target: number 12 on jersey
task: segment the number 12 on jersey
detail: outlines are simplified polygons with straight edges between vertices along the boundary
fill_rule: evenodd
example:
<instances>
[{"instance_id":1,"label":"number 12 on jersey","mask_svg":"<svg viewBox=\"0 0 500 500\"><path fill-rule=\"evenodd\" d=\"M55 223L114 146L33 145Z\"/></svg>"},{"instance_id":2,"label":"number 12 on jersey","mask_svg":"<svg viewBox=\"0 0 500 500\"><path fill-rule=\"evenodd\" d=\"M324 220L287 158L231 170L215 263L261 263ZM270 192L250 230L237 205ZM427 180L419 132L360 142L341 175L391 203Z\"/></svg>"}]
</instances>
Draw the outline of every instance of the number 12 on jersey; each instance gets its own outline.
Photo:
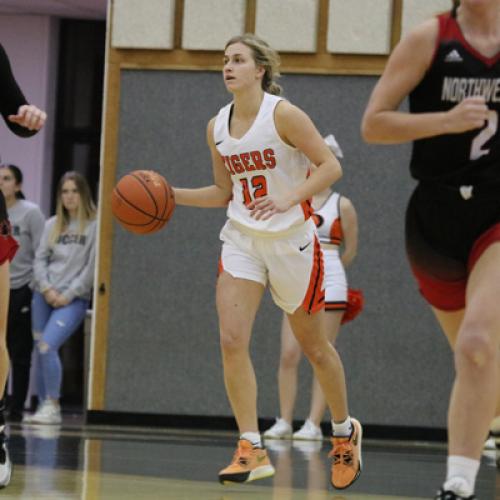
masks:
<instances>
[{"instance_id":1,"label":"number 12 on jersey","mask_svg":"<svg viewBox=\"0 0 500 500\"><path fill-rule=\"evenodd\" d=\"M257 198L263 197L267 195L267 184L266 177L262 175L258 175L251 178L249 183L249 179L245 178L240 179L242 186L243 201L245 205L247 205Z\"/></svg>"}]
</instances>

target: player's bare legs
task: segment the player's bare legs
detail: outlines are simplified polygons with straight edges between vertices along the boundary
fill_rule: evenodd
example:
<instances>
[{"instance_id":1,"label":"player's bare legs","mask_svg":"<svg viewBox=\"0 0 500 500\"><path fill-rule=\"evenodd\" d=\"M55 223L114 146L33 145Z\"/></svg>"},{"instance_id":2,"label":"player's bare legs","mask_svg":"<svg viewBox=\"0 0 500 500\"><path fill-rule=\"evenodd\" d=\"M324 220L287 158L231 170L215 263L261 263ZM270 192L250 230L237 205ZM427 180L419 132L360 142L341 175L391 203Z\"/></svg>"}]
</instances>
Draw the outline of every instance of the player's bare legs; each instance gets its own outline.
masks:
<instances>
[{"instance_id":1,"label":"player's bare legs","mask_svg":"<svg viewBox=\"0 0 500 500\"><path fill-rule=\"evenodd\" d=\"M455 311L450 312L432 308L433 311L449 343L452 350L454 350L459 330L465 314L465 310ZM498 419L500 415L500 387L499 385L496 401L497 401L496 406L495 415ZM498 372L500 374L500 349L497 356Z\"/></svg>"},{"instance_id":2,"label":"player's bare legs","mask_svg":"<svg viewBox=\"0 0 500 500\"><path fill-rule=\"evenodd\" d=\"M302 355L301 347L293 333L290 324L286 315L283 315L281 334L281 351L278 375L279 394L281 418L282 418L291 425L293 418L293 413L297 392L298 368Z\"/></svg>"},{"instance_id":3,"label":"player's bare legs","mask_svg":"<svg viewBox=\"0 0 500 500\"><path fill-rule=\"evenodd\" d=\"M9 371L9 358L6 343L7 320L9 303L9 292L10 288L9 273L9 264L7 260L0 267L0 290L7 293L0 293L0 399L2 398Z\"/></svg>"},{"instance_id":4,"label":"player's bare legs","mask_svg":"<svg viewBox=\"0 0 500 500\"><path fill-rule=\"evenodd\" d=\"M310 413L308 419L318 427L323 419L327 405L326 400L320 385L316 377L314 377L312 385L312 392ZM325 312L325 332L330 343L334 346L338 335L343 314L343 311L335 312Z\"/></svg>"},{"instance_id":5,"label":"player's bare legs","mask_svg":"<svg viewBox=\"0 0 500 500\"><path fill-rule=\"evenodd\" d=\"M230 464L219 472L219 482L224 483L244 483L272 476L275 471L269 460L267 453L262 447L257 418L257 389L255 373L250 357L249 347L253 323L264 291L264 286L254 281L234 278L226 272L222 272L218 279L216 299L220 325L220 339L222 354L225 384L228 397L235 416L240 433L240 438L236 451Z\"/></svg>"},{"instance_id":6,"label":"player's bare legs","mask_svg":"<svg viewBox=\"0 0 500 500\"><path fill-rule=\"evenodd\" d=\"M293 411L295 403L297 391L297 383L298 367L301 357L302 351L299 343L293 333L288 318L284 316L282 325L281 344L281 355L278 379L279 383L280 403L281 417L291 424L293 417ZM314 376L313 381L311 408L309 418L314 424L318 426L323 418L327 404L319 383ZM324 320L326 336L333 345L338 335L343 312L329 312L325 314Z\"/></svg>"},{"instance_id":7,"label":"player's bare legs","mask_svg":"<svg viewBox=\"0 0 500 500\"><path fill-rule=\"evenodd\" d=\"M308 314L303 308L299 308L292 314L288 315L291 327L304 353L310 362L324 394L334 420L338 422L344 421L348 415L345 375L342 363L335 348L331 345L325 333L325 311L321 310L314 314Z\"/></svg>"},{"instance_id":8,"label":"player's bare legs","mask_svg":"<svg viewBox=\"0 0 500 500\"><path fill-rule=\"evenodd\" d=\"M498 354L500 339L500 312L497 304L500 291L500 270L497 265L500 260L500 243L495 243L486 249L475 265L469 277L466 294L466 308L461 319L461 312L445 314L437 311L437 316L454 349L456 375L451 395L448 416L448 426L449 442L447 478L442 490L458 491L464 496L470 495L474 490L474 484L485 439L494 416L499 390L499 372Z\"/></svg>"},{"instance_id":9,"label":"player's bare legs","mask_svg":"<svg viewBox=\"0 0 500 500\"><path fill-rule=\"evenodd\" d=\"M325 313L323 309L313 314L308 314L303 308L299 308L293 313L288 316L293 331L304 353L310 362L323 392L333 418L332 425L333 429L332 450L328 456L332 457L331 484L338 489L344 489L350 486L358 477L361 471L361 448L362 428L357 420L349 417L344 369L338 353L331 344L325 332Z\"/></svg>"},{"instance_id":10,"label":"player's bare legs","mask_svg":"<svg viewBox=\"0 0 500 500\"><path fill-rule=\"evenodd\" d=\"M468 280L466 300L467 305L464 317L460 327L455 347L455 355L456 377L452 393L449 414L450 454L469 456L479 459L483 446L483 442L495 413L499 374L498 367L498 352L500 340L500 310L497 305L500 294L500 243L495 243L484 252L477 262Z\"/></svg>"},{"instance_id":11,"label":"player's bare legs","mask_svg":"<svg viewBox=\"0 0 500 500\"><path fill-rule=\"evenodd\" d=\"M226 391L237 422L240 433L249 432L258 432L256 401L257 397L257 390L255 374L250 357L249 346L253 324L264 290L264 286L254 281L234 278L226 272L222 272L218 280L216 298L220 327L220 338Z\"/></svg>"},{"instance_id":12,"label":"player's bare legs","mask_svg":"<svg viewBox=\"0 0 500 500\"><path fill-rule=\"evenodd\" d=\"M299 365L302 355L301 347L293 333L286 313L283 317L281 333L281 349L279 370L278 375L281 423L279 420L270 430L266 432L265 437L276 437L277 427L283 425L283 420L289 425L291 435L291 426L297 393L297 382ZM313 376L312 387L311 406L307 425L314 424L318 428L324 416L327 405L320 385L317 379ZM329 341L334 344L339 332L343 311L337 312L327 312L324 319L326 335ZM304 431L304 427L293 435L295 439L307 439L301 435ZM318 439L322 438L320 429L317 429Z\"/></svg>"},{"instance_id":13,"label":"player's bare legs","mask_svg":"<svg viewBox=\"0 0 500 500\"><path fill-rule=\"evenodd\" d=\"M6 343L6 336L10 289L9 274L9 262L7 259L0 267L0 289L3 293L0 293L0 488L7 486L10 481L12 467L6 444L4 410L5 400L3 399L9 370L9 358Z\"/></svg>"}]
</instances>

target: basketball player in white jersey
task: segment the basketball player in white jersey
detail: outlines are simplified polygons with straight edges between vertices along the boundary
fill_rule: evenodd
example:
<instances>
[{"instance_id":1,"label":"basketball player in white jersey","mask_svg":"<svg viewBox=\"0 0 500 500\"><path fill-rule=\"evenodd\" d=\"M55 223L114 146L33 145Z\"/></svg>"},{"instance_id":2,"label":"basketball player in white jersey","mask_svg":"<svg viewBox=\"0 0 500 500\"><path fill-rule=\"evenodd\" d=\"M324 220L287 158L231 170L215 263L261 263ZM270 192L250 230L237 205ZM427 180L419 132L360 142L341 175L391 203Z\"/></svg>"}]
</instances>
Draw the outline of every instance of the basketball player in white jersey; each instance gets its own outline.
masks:
<instances>
[{"instance_id":1,"label":"basketball player in white jersey","mask_svg":"<svg viewBox=\"0 0 500 500\"><path fill-rule=\"evenodd\" d=\"M332 485L340 489L348 487L360 475L362 430L358 421L349 416L343 367L338 354L328 341L324 326L324 299L322 254L311 213L309 200L341 177L340 165L307 115L301 110L279 97L280 87L274 82L279 62L278 54L254 35L244 35L230 39L225 48L223 75L226 87L233 96L233 101L222 109L207 125L207 138L213 162L214 185L196 189L175 189L176 204L203 207L227 206L228 220L221 233L222 249L216 299L220 328L220 337L226 390L239 428L240 438L231 464L219 472L219 481L241 483L272 476L274 471L262 443L257 420L257 378L248 352L253 323L265 288L269 284L274 300L287 314L295 336L312 365L332 413L333 435ZM311 162L317 167L308 175Z\"/></svg>"},{"instance_id":2,"label":"basketball player in white jersey","mask_svg":"<svg viewBox=\"0 0 500 500\"><path fill-rule=\"evenodd\" d=\"M317 209L313 215L324 257L325 277L325 325L328 338L334 345L338 335L343 316L347 306L348 287L345 269L356 256L358 241L358 228L356 211L350 199L328 189L314 197L313 204ZM280 415L275 424L264 433L264 439L277 439L322 440L323 436L320 426L326 407L326 402L317 379L313 380L311 404L309 415L301 428L294 433L292 427L293 413L297 392L297 380L299 365L301 358L301 349L291 330L286 314L284 313L281 334L281 351L278 378L280 406ZM342 158L343 154L333 135L329 135L325 140L337 158ZM338 250L343 246L342 255Z\"/></svg>"}]
</instances>

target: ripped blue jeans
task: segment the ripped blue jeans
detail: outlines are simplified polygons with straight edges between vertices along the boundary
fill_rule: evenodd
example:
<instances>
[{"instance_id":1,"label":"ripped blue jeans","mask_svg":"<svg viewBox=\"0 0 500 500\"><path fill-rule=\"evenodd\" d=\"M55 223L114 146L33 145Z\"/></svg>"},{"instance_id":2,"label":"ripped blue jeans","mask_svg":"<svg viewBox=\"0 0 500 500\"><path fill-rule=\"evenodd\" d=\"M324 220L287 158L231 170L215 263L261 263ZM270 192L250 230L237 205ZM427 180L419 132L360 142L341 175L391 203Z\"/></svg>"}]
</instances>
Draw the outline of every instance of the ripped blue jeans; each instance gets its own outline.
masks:
<instances>
[{"instance_id":1,"label":"ripped blue jeans","mask_svg":"<svg viewBox=\"0 0 500 500\"><path fill-rule=\"evenodd\" d=\"M58 351L62 345L77 329L84 319L89 304L88 300L77 298L67 305L59 308L54 308L48 304L40 292L34 292L32 303L32 325L34 337L36 344L37 372L36 373L37 391L40 402L47 398L59 399L62 382L62 366Z\"/></svg>"}]
</instances>

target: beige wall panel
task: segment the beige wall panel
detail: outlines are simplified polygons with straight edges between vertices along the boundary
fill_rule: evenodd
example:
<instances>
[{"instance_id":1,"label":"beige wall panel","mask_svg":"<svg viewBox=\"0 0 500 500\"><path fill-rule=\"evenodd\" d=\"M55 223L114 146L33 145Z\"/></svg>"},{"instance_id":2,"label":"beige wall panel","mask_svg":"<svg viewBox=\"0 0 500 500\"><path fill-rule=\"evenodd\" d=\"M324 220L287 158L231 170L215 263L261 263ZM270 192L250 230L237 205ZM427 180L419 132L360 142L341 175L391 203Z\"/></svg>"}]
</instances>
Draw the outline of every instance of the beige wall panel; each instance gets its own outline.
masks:
<instances>
[{"instance_id":1,"label":"beige wall panel","mask_svg":"<svg viewBox=\"0 0 500 500\"><path fill-rule=\"evenodd\" d=\"M392 0L330 0L329 5L328 33L327 38L327 51L333 53L362 54L388 54L390 50L391 30Z\"/></svg>"},{"instance_id":2,"label":"beige wall panel","mask_svg":"<svg viewBox=\"0 0 500 500\"><path fill-rule=\"evenodd\" d=\"M404 35L415 26L439 13L450 9L452 5L452 0L403 0L402 31L402 35Z\"/></svg>"},{"instance_id":3,"label":"beige wall panel","mask_svg":"<svg viewBox=\"0 0 500 500\"><path fill-rule=\"evenodd\" d=\"M173 49L175 0L114 0L114 4L112 24L112 47L119 48Z\"/></svg>"},{"instance_id":4,"label":"beige wall panel","mask_svg":"<svg viewBox=\"0 0 500 500\"><path fill-rule=\"evenodd\" d=\"M189 50L223 50L226 42L233 36L244 33L246 5L245 0L185 0L183 22L182 48Z\"/></svg>"},{"instance_id":5,"label":"beige wall panel","mask_svg":"<svg viewBox=\"0 0 500 500\"><path fill-rule=\"evenodd\" d=\"M271 46L279 51L306 53L316 52L317 38L319 0L275 0L257 0L256 9L256 16L255 33L268 42Z\"/></svg>"}]
</instances>

